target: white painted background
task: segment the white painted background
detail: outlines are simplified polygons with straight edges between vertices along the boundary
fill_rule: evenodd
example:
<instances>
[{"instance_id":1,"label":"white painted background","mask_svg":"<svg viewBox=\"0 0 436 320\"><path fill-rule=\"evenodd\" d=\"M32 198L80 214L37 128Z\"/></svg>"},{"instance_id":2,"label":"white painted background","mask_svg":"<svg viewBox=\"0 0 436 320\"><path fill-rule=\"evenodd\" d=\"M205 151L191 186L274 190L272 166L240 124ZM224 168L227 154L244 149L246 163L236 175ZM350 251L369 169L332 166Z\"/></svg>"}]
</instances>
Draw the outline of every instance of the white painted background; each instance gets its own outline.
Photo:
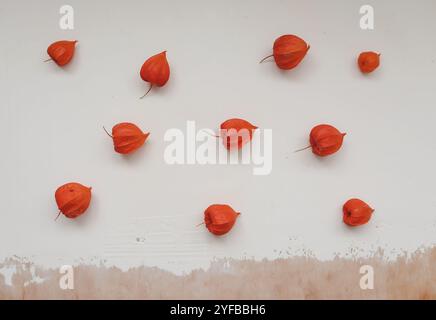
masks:
<instances>
[{"instance_id":1,"label":"white painted background","mask_svg":"<svg viewBox=\"0 0 436 320\"><path fill-rule=\"evenodd\" d=\"M391 258L403 250L410 251L436 243L435 148L436 94L436 3L432 1L344 1L84 1L43 1L1 0L0 5L0 93L1 179L0 259L17 255L45 265L104 261L124 267L142 264L161 267L177 272L208 265L213 258L226 257L274 258L311 252L321 260L356 249L358 255L367 255L381 246ZM199 127L217 128L223 120L240 116L260 127L273 129L273 170L270 176L253 176L251 166L169 166L163 162L164 132L170 128L184 129L187 120L195 120ZM287 33L297 34L307 40L311 48L303 63L293 71L281 72L270 62L259 65L257 61L270 53L275 37ZM69 181L77 181L93 187L92 205L86 215L74 221L62 217L54 221L57 211L53 193L58 186ZM331 123L347 133L342 151L330 158L320 159L307 152L293 154L293 150L306 145L310 128L319 123ZM127 159L113 152L111 142L101 129L122 121L134 122L152 134L141 151ZM212 237L203 227L195 227L202 219L203 210L211 203L227 203L243 213L231 233L221 238ZM172 74L167 86L139 101L147 86L139 77L139 69L147 57L167 49ZM369 225L355 229L346 228L341 221L341 205L350 197L361 197L377 210ZM79 43L73 62L64 70L44 61L48 44L61 39L78 39ZM361 76L355 62L358 52L367 50L381 51L381 68L369 76ZM75 31L63 31L58 28L59 7L69 3L75 10ZM359 7L371 3L375 10L375 31L362 31L359 27Z\"/></svg>"}]
</instances>

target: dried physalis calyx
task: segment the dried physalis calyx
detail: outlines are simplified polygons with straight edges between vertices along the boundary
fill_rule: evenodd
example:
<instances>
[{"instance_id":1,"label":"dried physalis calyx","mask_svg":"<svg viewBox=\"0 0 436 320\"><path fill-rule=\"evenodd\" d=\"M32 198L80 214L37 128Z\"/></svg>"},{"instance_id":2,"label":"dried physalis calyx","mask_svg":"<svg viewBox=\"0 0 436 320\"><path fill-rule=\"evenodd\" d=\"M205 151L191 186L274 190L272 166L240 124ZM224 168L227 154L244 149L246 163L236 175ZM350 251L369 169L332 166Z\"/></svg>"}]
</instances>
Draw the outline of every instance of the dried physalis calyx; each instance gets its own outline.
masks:
<instances>
[{"instance_id":1,"label":"dried physalis calyx","mask_svg":"<svg viewBox=\"0 0 436 320\"><path fill-rule=\"evenodd\" d=\"M62 213L68 218L75 218L79 216L85 212L89 206L91 199L91 187L86 187L78 183L72 182L63 185L56 190L55 195L56 202L58 207L60 211L59 214Z\"/></svg>"},{"instance_id":2,"label":"dried physalis calyx","mask_svg":"<svg viewBox=\"0 0 436 320\"><path fill-rule=\"evenodd\" d=\"M310 145L312 149L313 153L321 157L330 155L336 152L342 147L343 139L346 133L342 133L334 127L330 125L324 124L315 126L310 133Z\"/></svg>"},{"instance_id":3,"label":"dried physalis calyx","mask_svg":"<svg viewBox=\"0 0 436 320\"><path fill-rule=\"evenodd\" d=\"M375 52L363 52L359 55L358 60L358 65L362 73L369 73L375 70L379 66L380 62L380 54Z\"/></svg>"},{"instance_id":4,"label":"dried physalis calyx","mask_svg":"<svg viewBox=\"0 0 436 320\"><path fill-rule=\"evenodd\" d=\"M341 132L333 126L325 124L315 126L310 133L310 145L301 149L295 151L297 152L302 151L306 149L311 148L313 153L317 155L322 157L330 155L338 151L341 147L343 142L343 137L347 134Z\"/></svg>"},{"instance_id":5,"label":"dried physalis calyx","mask_svg":"<svg viewBox=\"0 0 436 320\"><path fill-rule=\"evenodd\" d=\"M75 46L78 41L74 40L74 41L61 40L63 41L58 41L53 43L48 47L47 52L50 57L50 59L45 60L48 61L53 60L57 65L62 66L63 66L69 63L73 57L74 56Z\"/></svg>"},{"instance_id":6,"label":"dried physalis calyx","mask_svg":"<svg viewBox=\"0 0 436 320\"><path fill-rule=\"evenodd\" d=\"M275 62L279 69L289 70L294 68L302 61L310 47L304 40L297 36L293 35L283 35L275 40L273 47L273 54L264 58L259 62L262 62L270 57L274 57Z\"/></svg>"},{"instance_id":7,"label":"dried physalis calyx","mask_svg":"<svg viewBox=\"0 0 436 320\"><path fill-rule=\"evenodd\" d=\"M215 204L210 206L205 210L204 215L204 222L208 230L212 233L216 235L223 235L227 233L231 230L234 225L237 218L240 214L239 212L235 212L229 205L221 204Z\"/></svg>"},{"instance_id":8,"label":"dried physalis calyx","mask_svg":"<svg viewBox=\"0 0 436 320\"><path fill-rule=\"evenodd\" d=\"M165 85L169 79L170 73L170 68L166 56L166 51L164 51L151 57L145 61L141 68L140 73L141 78L146 82L149 82L149 89L141 98L145 97L149 93L153 86L161 87Z\"/></svg>"},{"instance_id":9,"label":"dried physalis calyx","mask_svg":"<svg viewBox=\"0 0 436 320\"><path fill-rule=\"evenodd\" d=\"M220 126L220 133L224 143L225 147L229 150L236 148L239 149L243 147L243 145L252 140L254 129L255 131L258 127L253 125L249 122L245 120L241 119L234 118L224 121Z\"/></svg>"},{"instance_id":10,"label":"dried physalis calyx","mask_svg":"<svg viewBox=\"0 0 436 320\"><path fill-rule=\"evenodd\" d=\"M109 136L113 139L114 149L117 152L121 154L129 154L134 152L140 148L144 143L150 134L151 133L143 133L139 127L132 123L124 123L120 123L116 125L112 128L112 135L104 129Z\"/></svg>"},{"instance_id":11,"label":"dried physalis calyx","mask_svg":"<svg viewBox=\"0 0 436 320\"><path fill-rule=\"evenodd\" d=\"M359 226L367 223L370 219L374 210L368 204L363 201L359 199L349 199L343 206L343 222L350 226Z\"/></svg>"}]
</instances>

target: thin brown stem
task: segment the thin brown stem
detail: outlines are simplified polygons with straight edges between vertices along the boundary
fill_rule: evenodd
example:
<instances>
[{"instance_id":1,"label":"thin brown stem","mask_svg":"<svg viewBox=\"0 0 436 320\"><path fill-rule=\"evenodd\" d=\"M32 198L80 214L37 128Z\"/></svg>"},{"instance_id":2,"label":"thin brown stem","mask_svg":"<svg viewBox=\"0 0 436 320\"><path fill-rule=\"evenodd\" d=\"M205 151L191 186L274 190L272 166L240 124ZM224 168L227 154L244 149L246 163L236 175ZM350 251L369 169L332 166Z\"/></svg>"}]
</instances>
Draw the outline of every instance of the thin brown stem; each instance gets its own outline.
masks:
<instances>
[{"instance_id":1,"label":"thin brown stem","mask_svg":"<svg viewBox=\"0 0 436 320\"><path fill-rule=\"evenodd\" d=\"M61 213L61 212L60 210L57 216L56 216L55 220L56 222L59 217Z\"/></svg>"},{"instance_id":2,"label":"thin brown stem","mask_svg":"<svg viewBox=\"0 0 436 320\"><path fill-rule=\"evenodd\" d=\"M198 227L205 224L205 222L203 222L201 223L196 225L196 227Z\"/></svg>"},{"instance_id":3,"label":"thin brown stem","mask_svg":"<svg viewBox=\"0 0 436 320\"><path fill-rule=\"evenodd\" d=\"M54 59L50 58L43 61L44 62L52 61Z\"/></svg>"},{"instance_id":4,"label":"thin brown stem","mask_svg":"<svg viewBox=\"0 0 436 320\"><path fill-rule=\"evenodd\" d=\"M217 138L221 137L218 135L214 135L203 129L202 131L213 137Z\"/></svg>"},{"instance_id":5,"label":"thin brown stem","mask_svg":"<svg viewBox=\"0 0 436 320\"><path fill-rule=\"evenodd\" d=\"M273 55L272 53L271 55L267 56L260 61L259 63L261 63L265 61L267 59L274 56Z\"/></svg>"},{"instance_id":6,"label":"thin brown stem","mask_svg":"<svg viewBox=\"0 0 436 320\"><path fill-rule=\"evenodd\" d=\"M296 150L293 152L298 152L308 149L312 147L310 144L309 146L307 146L303 148Z\"/></svg>"},{"instance_id":7,"label":"thin brown stem","mask_svg":"<svg viewBox=\"0 0 436 320\"><path fill-rule=\"evenodd\" d=\"M150 86L146 93L142 96L141 95L140 99L143 99L151 90L153 86L151 83Z\"/></svg>"},{"instance_id":8,"label":"thin brown stem","mask_svg":"<svg viewBox=\"0 0 436 320\"><path fill-rule=\"evenodd\" d=\"M103 127L103 128L106 133L109 137L113 138L113 136L106 130L104 126Z\"/></svg>"}]
</instances>

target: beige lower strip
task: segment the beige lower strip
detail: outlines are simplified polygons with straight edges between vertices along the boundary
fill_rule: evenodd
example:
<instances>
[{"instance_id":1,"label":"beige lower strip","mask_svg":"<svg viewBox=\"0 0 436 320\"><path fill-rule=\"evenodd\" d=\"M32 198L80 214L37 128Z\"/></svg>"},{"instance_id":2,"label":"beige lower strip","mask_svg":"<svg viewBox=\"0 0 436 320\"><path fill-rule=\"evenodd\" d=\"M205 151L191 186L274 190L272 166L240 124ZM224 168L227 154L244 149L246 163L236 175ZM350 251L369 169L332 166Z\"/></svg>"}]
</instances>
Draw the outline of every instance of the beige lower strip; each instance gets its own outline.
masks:
<instances>
[{"instance_id":1,"label":"beige lower strip","mask_svg":"<svg viewBox=\"0 0 436 320\"><path fill-rule=\"evenodd\" d=\"M139 267L124 271L114 267L82 265L74 267L74 289L61 289L60 282L62 275L58 270L42 268L15 260L6 260L0 267L17 268L10 280L0 274L0 299L7 299L436 299L436 247L412 254L409 258L401 257L392 262L388 262L379 256L360 260L337 258L332 261L322 262L313 258L295 257L270 261L236 260L221 260L213 263L208 271L196 270L187 275L179 276L157 268ZM370 265L374 271L374 288L363 290L360 285L362 275L359 271L362 265Z\"/></svg>"}]
</instances>

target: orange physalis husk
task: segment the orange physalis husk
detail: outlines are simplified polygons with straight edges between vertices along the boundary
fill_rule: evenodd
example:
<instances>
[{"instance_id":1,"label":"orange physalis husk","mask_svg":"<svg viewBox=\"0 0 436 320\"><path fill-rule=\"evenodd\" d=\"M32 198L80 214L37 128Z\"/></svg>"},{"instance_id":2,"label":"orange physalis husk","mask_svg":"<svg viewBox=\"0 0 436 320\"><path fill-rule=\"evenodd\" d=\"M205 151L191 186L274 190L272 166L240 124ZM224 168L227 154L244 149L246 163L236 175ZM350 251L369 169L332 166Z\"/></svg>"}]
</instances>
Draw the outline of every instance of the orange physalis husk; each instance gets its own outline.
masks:
<instances>
[{"instance_id":1,"label":"orange physalis husk","mask_svg":"<svg viewBox=\"0 0 436 320\"><path fill-rule=\"evenodd\" d=\"M374 210L367 204L363 201L359 199L349 199L343 206L343 222L350 226L359 226L367 223L370 219Z\"/></svg>"},{"instance_id":2,"label":"orange physalis husk","mask_svg":"<svg viewBox=\"0 0 436 320\"><path fill-rule=\"evenodd\" d=\"M220 133L224 143L225 147L229 150L235 148L239 149L243 147L243 145L252 140L253 135L253 131L259 127L253 125L249 122L245 120L241 119L234 118L224 121L220 126Z\"/></svg>"},{"instance_id":3,"label":"orange physalis husk","mask_svg":"<svg viewBox=\"0 0 436 320\"><path fill-rule=\"evenodd\" d=\"M141 68L140 73L141 78L145 81L150 83L149 89L141 98L145 97L150 91L154 85L161 87L165 85L169 79L170 73L170 68L166 56L166 51L164 51L151 57L145 61Z\"/></svg>"},{"instance_id":4,"label":"orange physalis husk","mask_svg":"<svg viewBox=\"0 0 436 320\"><path fill-rule=\"evenodd\" d=\"M150 134L151 133L143 133L139 127L132 123L128 123L120 123L116 125L112 128L112 135L108 133L105 128L106 133L113 139L114 149L117 152L121 154L129 154L134 152L140 148L144 143Z\"/></svg>"},{"instance_id":5,"label":"orange physalis husk","mask_svg":"<svg viewBox=\"0 0 436 320\"><path fill-rule=\"evenodd\" d=\"M359 55L358 60L358 65L362 73L369 73L375 70L379 66L380 62L380 54L375 52L363 52Z\"/></svg>"},{"instance_id":6,"label":"orange physalis husk","mask_svg":"<svg viewBox=\"0 0 436 320\"><path fill-rule=\"evenodd\" d=\"M325 124L315 126L310 133L310 147L312 148L312 152L317 155L322 157L330 155L338 151L341 147L343 142L343 137L347 134L341 132L333 126Z\"/></svg>"},{"instance_id":7,"label":"orange physalis husk","mask_svg":"<svg viewBox=\"0 0 436 320\"><path fill-rule=\"evenodd\" d=\"M210 206L205 210L204 215L204 222L208 230L215 235L223 235L227 233L231 230L234 225L237 218L240 214L239 212L235 212L229 205L221 204L215 204Z\"/></svg>"},{"instance_id":8,"label":"orange physalis husk","mask_svg":"<svg viewBox=\"0 0 436 320\"><path fill-rule=\"evenodd\" d=\"M289 70L294 68L302 61L310 47L304 40L297 36L293 35L283 35L276 39L273 46L273 54L266 57L259 62L262 62L270 57L274 57L275 62L278 68L285 70Z\"/></svg>"},{"instance_id":9,"label":"orange physalis husk","mask_svg":"<svg viewBox=\"0 0 436 320\"><path fill-rule=\"evenodd\" d=\"M58 41L53 43L48 47L47 52L51 59L45 60L48 61L53 60L57 65L62 66L66 65L70 62L74 55L75 49L75 44L79 41L75 40L73 41L61 40L63 41Z\"/></svg>"},{"instance_id":10,"label":"orange physalis husk","mask_svg":"<svg viewBox=\"0 0 436 320\"><path fill-rule=\"evenodd\" d=\"M68 183L58 188L55 193L55 197L57 205L60 211L59 214L62 213L68 218L72 219L76 218L85 212L89 206L91 199L91 187L86 187L78 183L72 182L73 183Z\"/></svg>"}]
</instances>

